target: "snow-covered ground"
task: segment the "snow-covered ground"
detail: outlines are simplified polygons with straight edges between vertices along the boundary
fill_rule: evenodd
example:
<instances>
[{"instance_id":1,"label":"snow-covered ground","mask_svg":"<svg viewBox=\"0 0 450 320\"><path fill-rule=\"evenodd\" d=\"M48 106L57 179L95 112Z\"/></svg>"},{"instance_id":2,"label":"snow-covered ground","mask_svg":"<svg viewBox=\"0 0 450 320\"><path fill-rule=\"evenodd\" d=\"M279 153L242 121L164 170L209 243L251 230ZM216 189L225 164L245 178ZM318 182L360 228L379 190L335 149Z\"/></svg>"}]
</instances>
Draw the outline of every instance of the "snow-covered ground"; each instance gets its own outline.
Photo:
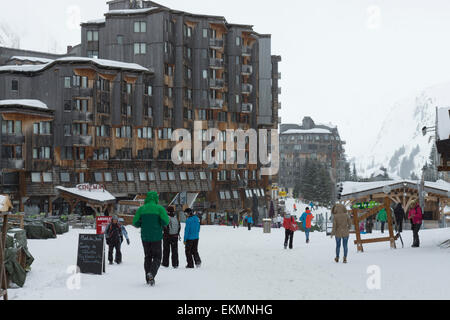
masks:
<instances>
[{"instance_id":1,"label":"snow-covered ground","mask_svg":"<svg viewBox=\"0 0 450 320\"><path fill-rule=\"evenodd\" d=\"M106 274L99 276L81 274L81 290L69 290L65 284L70 276L67 272L69 266L76 264L78 233L90 233L95 231L75 230L51 240L29 240L29 248L35 259L24 288L9 290L10 299L85 299L128 300L135 299L158 300L224 300L267 299L271 300L334 299L450 299L449 277L450 249L441 249L437 245L450 238L450 229L428 230L421 232L422 248L411 249L412 237L411 231L404 232L405 249L390 250L388 243L365 245L365 253L357 253L352 234L349 249L349 264L334 263L335 241L321 233L311 233L311 244L306 245L304 234L298 231L294 238L294 250L283 250L284 229L274 229L271 234L263 234L262 229L255 228L250 232L244 228L235 229L231 227L209 226L202 227L199 251L203 261L202 269L185 270L184 246L180 242L180 268L176 270L161 268L154 289L145 284L143 266L143 253L139 230L128 226L131 246L123 245L124 261L122 265L107 266ZM381 290L368 290L367 283L369 277L368 268L375 265L380 267Z\"/></svg>"}]
</instances>

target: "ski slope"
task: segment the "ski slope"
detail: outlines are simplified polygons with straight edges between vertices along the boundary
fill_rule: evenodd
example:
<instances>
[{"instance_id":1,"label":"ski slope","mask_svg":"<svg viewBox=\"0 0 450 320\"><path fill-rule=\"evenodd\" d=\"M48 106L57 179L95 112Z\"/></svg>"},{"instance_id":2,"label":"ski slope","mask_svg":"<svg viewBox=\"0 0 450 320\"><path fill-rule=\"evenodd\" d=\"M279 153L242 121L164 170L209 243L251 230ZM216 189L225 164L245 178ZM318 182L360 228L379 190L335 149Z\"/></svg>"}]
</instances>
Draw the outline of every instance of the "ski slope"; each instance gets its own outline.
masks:
<instances>
[{"instance_id":1,"label":"ski slope","mask_svg":"<svg viewBox=\"0 0 450 320\"><path fill-rule=\"evenodd\" d=\"M69 233L50 240L29 240L29 248L35 259L24 288L9 290L10 300L62 299L89 300L93 299L112 300L224 300L267 299L271 300L330 299L450 299L448 272L450 265L450 249L442 249L437 246L450 238L450 229L428 230L421 232L422 248L411 249L412 237L410 230L404 233L405 249L391 250L387 242L365 246L365 253L356 253L356 245L350 244L348 265L334 263L335 242L323 233L311 233L311 244L306 245L303 233L297 232L294 237L294 250L283 250L284 229L274 229L271 234L263 234L262 229L255 228L250 232L244 228L234 229L230 227L202 226L199 250L203 262L202 269L185 270L184 246L180 243L180 268L176 270L160 268L155 288L148 287L145 283L143 267L143 253L139 230L128 226L131 246L123 245L123 265L106 266L106 274L99 276L81 274L81 290L69 290L66 284L70 276L67 272L69 266L76 264L78 233L93 233L93 231L71 229ZM369 290L366 284L369 277L368 266L379 266L381 273L381 290ZM350 243L355 239L352 235Z\"/></svg>"}]
</instances>

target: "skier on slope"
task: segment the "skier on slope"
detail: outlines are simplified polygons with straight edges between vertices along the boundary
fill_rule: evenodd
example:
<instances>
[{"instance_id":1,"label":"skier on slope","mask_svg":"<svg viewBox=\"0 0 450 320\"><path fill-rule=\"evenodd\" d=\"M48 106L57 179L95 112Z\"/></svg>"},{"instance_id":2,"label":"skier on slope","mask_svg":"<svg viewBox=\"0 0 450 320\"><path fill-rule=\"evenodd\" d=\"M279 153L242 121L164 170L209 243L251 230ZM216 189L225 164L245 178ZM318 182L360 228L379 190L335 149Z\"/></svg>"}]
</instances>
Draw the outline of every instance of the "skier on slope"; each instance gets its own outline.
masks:
<instances>
[{"instance_id":1,"label":"skier on slope","mask_svg":"<svg viewBox=\"0 0 450 320\"><path fill-rule=\"evenodd\" d=\"M165 209L159 205L159 198L157 193L152 191L147 194L144 206L138 209L133 220L133 225L138 228L141 228L141 235L145 256L145 261L144 265L147 284L154 286L155 284L155 278L158 272L161 262L162 254L161 243L163 236L163 228L169 224L169 218Z\"/></svg>"},{"instance_id":2,"label":"skier on slope","mask_svg":"<svg viewBox=\"0 0 450 320\"><path fill-rule=\"evenodd\" d=\"M198 252L199 237L200 229L200 221L198 217L194 214L192 209L189 208L185 210L187 217L184 235L185 255L186 253L187 264L186 269L194 269L194 262L197 268L200 268L202 262Z\"/></svg>"},{"instance_id":3,"label":"skier on slope","mask_svg":"<svg viewBox=\"0 0 450 320\"><path fill-rule=\"evenodd\" d=\"M297 231L298 227L296 222L294 218L288 213L287 213L283 221L283 226L285 229L285 236L284 249L288 249L287 248L289 242L289 248L293 250L293 239L295 231Z\"/></svg>"},{"instance_id":4,"label":"skier on slope","mask_svg":"<svg viewBox=\"0 0 450 320\"><path fill-rule=\"evenodd\" d=\"M163 257L162 266L168 269L169 265L169 255L172 250L172 267L176 270L179 266L178 247L178 243L180 240L180 235L181 227L180 223L175 215L175 210L172 206L167 209L169 217L169 222L168 226L164 228L163 245Z\"/></svg>"},{"instance_id":5,"label":"skier on slope","mask_svg":"<svg viewBox=\"0 0 450 320\"><path fill-rule=\"evenodd\" d=\"M121 244L123 237L121 225L119 223L119 219L117 216L113 216L112 221L105 229L105 235L106 241L109 247L108 256L109 264L112 265L114 260L117 264L121 264L122 261ZM113 256L114 253L115 248L115 260Z\"/></svg>"},{"instance_id":6,"label":"skier on slope","mask_svg":"<svg viewBox=\"0 0 450 320\"><path fill-rule=\"evenodd\" d=\"M307 207L305 211L300 218L300 222L303 224L303 228L305 231L306 241L307 245L310 241L309 236L312 225L312 221L314 217L308 207Z\"/></svg>"}]
</instances>

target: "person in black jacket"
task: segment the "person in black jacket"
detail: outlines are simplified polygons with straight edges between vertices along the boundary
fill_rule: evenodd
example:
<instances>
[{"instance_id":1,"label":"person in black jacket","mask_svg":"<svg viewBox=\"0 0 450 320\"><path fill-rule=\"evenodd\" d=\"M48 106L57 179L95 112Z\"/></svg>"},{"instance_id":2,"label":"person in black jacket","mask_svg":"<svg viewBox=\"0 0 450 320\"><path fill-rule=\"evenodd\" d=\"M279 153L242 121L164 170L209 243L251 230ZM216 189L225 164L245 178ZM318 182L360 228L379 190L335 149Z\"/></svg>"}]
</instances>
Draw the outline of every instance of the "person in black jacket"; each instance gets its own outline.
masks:
<instances>
[{"instance_id":1,"label":"person in black jacket","mask_svg":"<svg viewBox=\"0 0 450 320\"><path fill-rule=\"evenodd\" d=\"M180 235L181 227L180 223L177 217L175 217L175 211L173 207L168 207L167 211L169 216L169 225L164 228L163 243L163 260L161 266L168 268L169 266L169 255L172 250L172 267L175 269L179 267L178 242L181 241Z\"/></svg>"},{"instance_id":2,"label":"person in black jacket","mask_svg":"<svg viewBox=\"0 0 450 320\"><path fill-rule=\"evenodd\" d=\"M114 261L118 264L121 264L122 262L121 243L123 239L122 229L117 216L114 216L111 223L107 227L105 230L106 241L109 247L108 256L109 264L112 265L113 263L113 258L114 248L116 251L115 257Z\"/></svg>"},{"instance_id":3,"label":"person in black jacket","mask_svg":"<svg viewBox=\"0 0 450 320\"><path fill-rule=\"evenodd\" d=\"M396 221L397 230L400 234L403 230L403 221L405 218L405 212L403 208L401 203L398 203L394 210L395 219Z\"/></svg>"}]
</instances>

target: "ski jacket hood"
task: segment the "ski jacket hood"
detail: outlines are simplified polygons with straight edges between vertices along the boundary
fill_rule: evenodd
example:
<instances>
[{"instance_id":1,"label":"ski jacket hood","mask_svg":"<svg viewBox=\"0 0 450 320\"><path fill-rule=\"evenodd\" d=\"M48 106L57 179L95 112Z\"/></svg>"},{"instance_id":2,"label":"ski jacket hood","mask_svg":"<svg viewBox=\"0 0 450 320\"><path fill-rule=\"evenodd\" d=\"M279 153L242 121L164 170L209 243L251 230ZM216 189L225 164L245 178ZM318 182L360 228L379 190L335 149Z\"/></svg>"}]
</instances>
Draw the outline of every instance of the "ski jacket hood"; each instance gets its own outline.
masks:
<instances>
[{"instance_id":1,"label":"ski jacket hood","mask_svg":"<svg viewBox=\"0 0 450 320\"><path fill-rule=\"evenodd\" d=\"M159 205L159 198L157 192L152 191L147 194L147 197L143 206L137 210L136 214L133 220L133 225L138 228L141 228L141 237L143 242L157 242L162 240L163 236L163 228L169 224L169 217L166 211L163 207Z\"/></svg>"}]
</instances>

